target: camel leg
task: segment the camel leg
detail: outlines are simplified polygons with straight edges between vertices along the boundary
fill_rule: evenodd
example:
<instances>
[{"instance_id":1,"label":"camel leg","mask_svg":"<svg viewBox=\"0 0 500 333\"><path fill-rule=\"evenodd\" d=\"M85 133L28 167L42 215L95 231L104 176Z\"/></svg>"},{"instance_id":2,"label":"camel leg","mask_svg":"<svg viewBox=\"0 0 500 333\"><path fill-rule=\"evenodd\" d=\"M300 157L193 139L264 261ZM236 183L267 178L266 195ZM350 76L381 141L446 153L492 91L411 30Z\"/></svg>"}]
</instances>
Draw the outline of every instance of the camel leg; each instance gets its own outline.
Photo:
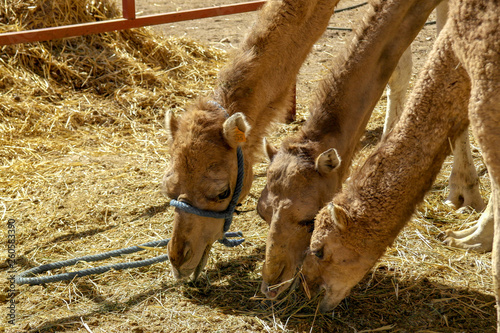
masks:
<instances>
[{"instance_id":1,"label":"camel leg","mask_svg":"<svg viewBox=\"0 0 500 333\"><path fill-rule=\"evenodd\" d=\"M446 200L447 205L455 207L456 209L462 207L470 207L479 212L483 210L485 205L479 191L479 179L473 162L468 134L468 130L465 130L455 141L453 150L454 158L451 174L449 178L449 184L450 192Z\"/></svg>"},{"instance_id":2,"label":"camel leg","mask_svg":"<svg viewBox=\"0 0 500 333\"><path fill-rule=\"evenodd\" d=\"M469 117L471 121L471 127L480 146L490 176L492 192L490 199L493 213L494 227L492 263L494 286L497 304L497 315L500 319L500 151L497 147L500 147L500 52L481 52L478 47L470 47L471 41L466 40L467 46L459 50L469 51L473 54L466 54L465 61L472 83L473 89L471 93L469 108ZM497 328L500 333L500 323Z\"/></svg>"},{"instance_id":3,"label":"camel leg","mask_svg":"<svg viewBox=\"0 0 500 333\"><path fill-rule=\"evenodd\" d=\"M383 138L387 135L399 118L404 107L405 97L411 77L413 64L412 59L411 44L401 57L396 68L393 73L387 85L387 90L386 94L387 98L387 109L383 132ZM448 12L448 0L443 0L436 8L436 15L437 34L438 36L447 20Z\"/></svg>"},{"instance_id":4,"label":"camel leg","mask_svg":"<svg viewBox=\"0 0 500 333\"><path fill-rule=\"evenodd\" d=\"M479 212L484 209L484 202L479 192L479 178L472 159L468 134L468 129L459 136L455 142L453 151L454 157L452 171L449 180L449 186L450 192L445 203L457 209L461 207L470 207ZM486 210L481 217L472 227L459 231L455 231L447 230L445 243L451 246L483 252L491 251L493 238L493 213L490 201ZM448 13L448 1L444 0L436 8L437 34L441 31L447 19Z\"/></svg>"},{"instance_id":5,"label":"camel leg","mask_svg":"<svg viewBox=\"0 0 500 333\"><path fill-rule=\"evenodd\" d=\"M386 136L400 117L404 107L406 91L407 91L411 77L412 69L412 63L411 44L401 57L387 85L387 106L386 117L383 132L383 136Z\"/></svg>"},{"instance_id":6,"label":"camel leg","mask_svg":"<svg viewBox=\"0 0 500 333\"><path fill-rule=\"evenodd\" d=\"M453 151L454 159L452 170L449 180L450 193L446 200L446 204L452 206L456 209L463 207L470 207L479 212L484 209L484 202L479 192L479 178L475 169L470 149L470 144L468 136L468 129L459 136L455 142ZM436 14L437 34L439 34L447 20L448 12L448 1L444 0L436 8Z\"/></svg>"},{"instance_id":7,"label":"camel leg","mask_svg":"<svg viewBox=\"0 0 500 333\"><path fill-rule=\"evenodd\" d=\"M446 22L448 15L448 2L447 0L443 0L436 8L436 24L437 34L439 35L440 32L444 26Z\"/></svg>"},{"instance_id":8,"label":"camel leg","mask_svg":"<svg viewBox=\"0 0 500 333\"><path fill-rule=\"evenodd\" d=\"M497 307L497 332L500 332L500 321L498 318L500 318L500 180L496 179L494 186L494 190L492 194L494 197L494 203L493 205L495 225L494 228L495 230L493 244L493 251L492 260L494 283L494 288L496 299Z\"/></svg>"},{"instance_id":9,"label":"camel leg","mask_svg":"<svg viewBox=\"0 0 500 333\"><path fill-rule=\"evenodd\" d=\"M491 196L490 203L493 214L494 225L492 262L493 272L494 288L497 304L497 318L500 318L500 152L498 148L500 144L500 75L497 75L496 82L490 80L491 86L474 89L480 91L471 95L471 105L469 108L472 128L477 138L483 154L490 175L492 191ZM478 82L476 86L488 85L488 81L483 79L483 82ZM496 331L500 332L500 320ZM497 87L491 87L496 83Z\"/></svg>"}]
</instances>

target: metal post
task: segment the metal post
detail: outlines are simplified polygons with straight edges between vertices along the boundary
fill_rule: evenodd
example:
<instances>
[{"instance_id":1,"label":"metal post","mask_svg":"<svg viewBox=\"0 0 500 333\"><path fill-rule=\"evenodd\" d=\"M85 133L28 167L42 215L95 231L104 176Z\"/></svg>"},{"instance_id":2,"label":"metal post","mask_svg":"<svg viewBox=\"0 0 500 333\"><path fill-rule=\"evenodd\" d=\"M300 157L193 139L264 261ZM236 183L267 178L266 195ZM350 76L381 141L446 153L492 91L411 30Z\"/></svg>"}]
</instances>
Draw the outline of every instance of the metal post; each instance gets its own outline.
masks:
<instances>
[{"instance_id":1,"label":"metal post","mask_svg":"<svg viewBox=\"0 0 500 333\"><path fill-rule=\"evenodd\" d=\"M135 0L122 0L122 6L123 18L128 19L134 19L136 18L135 9Z\"/></svg>"}]
</instances>

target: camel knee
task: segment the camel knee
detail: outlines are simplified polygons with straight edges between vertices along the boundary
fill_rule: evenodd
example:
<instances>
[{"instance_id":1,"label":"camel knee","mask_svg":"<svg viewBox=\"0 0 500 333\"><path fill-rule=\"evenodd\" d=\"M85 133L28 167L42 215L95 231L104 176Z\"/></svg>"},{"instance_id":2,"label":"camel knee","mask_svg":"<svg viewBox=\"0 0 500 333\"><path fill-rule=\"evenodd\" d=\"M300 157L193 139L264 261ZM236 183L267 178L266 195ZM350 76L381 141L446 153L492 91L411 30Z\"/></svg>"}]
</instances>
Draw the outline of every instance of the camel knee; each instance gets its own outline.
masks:
<instances>
[{"instance_id":1,"label":"camel knee","mask_svg":"<svg viewBox=\"0 0 500 333\"><path fill-rule=\"evenodd\" d=\"M445 203L457 209L461 207L470 207L479 212L483 210L485 206L484 202L479 191L479 178L473 162L468 134L468 130L464 130L456 140L454 144L453 155L453 165L449 180L449 186L450 192Z\"/></svg>"}]
</instances>

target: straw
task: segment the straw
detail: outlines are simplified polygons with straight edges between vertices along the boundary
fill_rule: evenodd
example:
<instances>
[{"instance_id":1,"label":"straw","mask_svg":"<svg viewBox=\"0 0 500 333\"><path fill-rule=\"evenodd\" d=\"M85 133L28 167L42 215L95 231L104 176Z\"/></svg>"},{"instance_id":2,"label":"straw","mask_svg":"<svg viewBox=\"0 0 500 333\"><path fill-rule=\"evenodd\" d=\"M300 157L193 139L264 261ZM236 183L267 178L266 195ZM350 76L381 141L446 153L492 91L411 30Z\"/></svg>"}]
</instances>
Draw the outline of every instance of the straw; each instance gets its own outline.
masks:
<instances>
[{"instance_id":1,"label":"straw","mask_svg":"<svg viewBox=\"0 0 500 333\"><path fill-rule=\"evenodd\" d=\"M144 28L47 42L2 47L0 53L0 197L2 217L15 219L17 270L22 271L38 265L103 252L171 237L173 212L160 192L161 179L169 161L167 139L162 123L165 110L172 109L178 113L197 96L206 94L213 89L217 73L228 57L223 52L186 38L165 37L151 29ZM384 256L331 315L318 313L318 299L308 297L301 287L291 289L274 302L264 300L259 292L268 226L254 211L265 181L267 162L256 164L254 185L234 221L234 230L242 230L247 242L232 250L215 243L207 265L197 283L177 282L172 276L168 262L126 271L119 271L41 286L17 286L16 325L0 324L8 332L226 332L309 332L400 331L479 332L494 331L496 320L491 273L491 256L443 246L441 232L449 228L458 229L480 217L476 212L458 213L444 204L451 164L448 158L433 188L410 222ZM0 32L96 20L121 16L112 1L10 0L0 4ZM376 108L353 167L359 165L379 140L386 106L384 98ZM277 145L288 135L298 130L306 117L311 96L301 96L299 84L297 121L290 125L278 125L269 140ZM480 175L482 195L487 198L490 192L488 176L480 154L476 149L472 154ZM109 259L97 265L145 259L158 254L148 250L125 258ZM5 282L11 274L7 265L7 251L0 251L0 279ZM3 310L8 302L8 288L0 291ZM94 267L94 263L80 263L70 270ZM2 236L8 231L3 223Z\"/></svg>"}]
</instances>

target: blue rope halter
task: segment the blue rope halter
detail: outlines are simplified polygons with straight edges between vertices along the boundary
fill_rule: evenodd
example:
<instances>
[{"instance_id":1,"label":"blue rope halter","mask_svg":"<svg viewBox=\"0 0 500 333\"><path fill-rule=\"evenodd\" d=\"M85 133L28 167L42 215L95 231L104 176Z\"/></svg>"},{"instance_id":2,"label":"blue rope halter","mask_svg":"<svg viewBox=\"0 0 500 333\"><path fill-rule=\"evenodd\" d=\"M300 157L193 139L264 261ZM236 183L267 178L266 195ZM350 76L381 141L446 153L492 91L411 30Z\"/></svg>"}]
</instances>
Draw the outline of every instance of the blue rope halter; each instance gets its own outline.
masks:
<instances>
[{"instance_id":1,"label":"blue rope halter","mask_svg":"<svg viewBox=\"0 0 500 333\"><path fill-rule=\"evenodd\" d=\"M239 237L243 236L241 232L228 232L231 225L233 216L243 187L244 171L244 160L241 147L238 146L237 151L237 157L238 169L236 186L231 200L227 208L222 212L203 210L186 203L173 199L170 201L170 205L185 211L186 212L200 216L220 219L224 219L224 235L222 239L218 240L218 242L228 247L234 247L243 243L245 239L244 238L238 239L229 239L227 238ZM222 106L215 102L211 102L220 109L227 113Z\"/></svg>"}]
</instances>

